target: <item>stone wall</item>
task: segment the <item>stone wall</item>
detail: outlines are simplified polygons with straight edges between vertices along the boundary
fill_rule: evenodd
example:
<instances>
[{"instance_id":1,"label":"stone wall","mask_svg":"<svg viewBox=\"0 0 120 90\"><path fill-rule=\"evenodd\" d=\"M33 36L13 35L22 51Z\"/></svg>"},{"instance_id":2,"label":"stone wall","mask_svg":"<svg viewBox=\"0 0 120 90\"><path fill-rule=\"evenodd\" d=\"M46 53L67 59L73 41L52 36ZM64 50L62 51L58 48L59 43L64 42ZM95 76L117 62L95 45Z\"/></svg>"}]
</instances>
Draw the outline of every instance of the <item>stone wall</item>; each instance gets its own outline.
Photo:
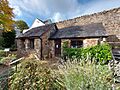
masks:
<instances>
[{"instance_id":1,"label":"stone wall","mask_svg":"<svg viewBox=\"0 0 120 90\"><path fill-rule=\"evenodd\" d=\"M27 53L24 53L25 49L25 47L24 40L20 39L15 40L17 41L17 57L19 58L25 55Z\"/></svg>"},{"instance_id":2,"label":"stone wall","mask_svg":"<svg viewBox=\"0 0 120 90\"><path fill-rule=\"evenodd\" d=\"M42 54L44 59L49 57L49 53L50 51L48 38L47 34L44 34L42 37Z\"/></svg>"},{"instance_id":3,"label":"stone wall","mask_svg":"<svg viewBox=\"0 0 120 90\"><path fill-rule=\"evenodd\" d=\"M51 33L50 29L49 31L45 32L44 35L42 35L41 39L42 37L42 53L43 59L50 58L54 57L54 41L53 40L49 40L49 37ZM53 31L52 30L52 32L53 32Z\"/></svg>"},{"instance_id":4,"label":"stone wall","mask_svg":"<svg viewBox=\"0 0 120 90\"><path fill-rule=\"evenodd\" d=\"M34 54L32 53L36 54L40 59L41 57L41 50L40 52L41 48L41 40L39 38L37 39L38 38L34 39L34 49L31 49L30 46L30 40L28 39L23 40L21 39L17 39L17 57L19 58L24 56L28 56L30 54Z\"/></svg>"},{"instance_id":5,"label":"stone wall","mask_svg":"<svg viewBox=\"0 0 120 90\"><path fill-rule=\"evenodd\" d=\"M55 45L54 40L50 40L49 43L49 47L50 51L49 54L49 58L55 57Z\"/></svg>"},{"instance_id":6,"label":"stone wall","mask_svg":"<svg viewBox=\"0 0 120 90\"><path fill-rule=\"evenodd\" d=\"M89 47L94 46L98 44L99 38L95 38L91 39L84 39L83 42L83 47Z\"/></svg>"},{"instance_id":7,"label":"stone wall","mask_svg":"<svg viewBox=\"0 0 120 90\"><path fill-rule=\"evenodd\" d=\"M41 40L39 38L37 39L38 38L34 39L34 48L35 52L40 59L41 57Z\"/></svg>"},{"instance_id":8,"label":"stone wall","mask_svg":"<svg viewBox=\"0 0 120 90\"><path fill-rule=\"evenodd\" d=\"M47 58L54 57L54 50L55 52L54 47L54 41L53 40L49 40L49 38L51 31L50 30L46 32L45 31L44 35L42 35L41 39L39 38L35 38L34 41L34 49L30 48L30 39L28 38L24 39L26 40L18 39L17 40L17 50L18 48L17 53L18 57L26 56L33 53L36 54L41 60L41 54L42 54L42 58L44 59ZM42 43L42 47L41 45ZM41 52L42 50L42 53Z\"/></svg>"},{"instance_id":9,"label":"stone wall","mask_svg":"<svg viewBox=\"0 0 120 90\"><path fill-rule=\"evenodd\" d=\"M17 47L18 51L19 49L23 49L25 47L24 42L23 40L19 39L15 40L17 41Z\"/></svg>"},{"instance_id":10,"label":"stone wall","mask_svg":"<svg viewBox=\"0 0 120 90\"><path fill-rule=\"evenodd\" d=\"M107 31L108 35L114 36L115 37L110 37L108 41L110 42L115 41L117 42L120 41L120 8L116 8L111 10L100 12L101 13L90 14L92 15L87 15L79 17L72 19L67 20L59 22L56 23L56 24L59 29L62 28L72 26L79 25L77 26L93 23L98 23L102 22L104 27L105 27L106 31Z\"/></svg>"}]
</instances>

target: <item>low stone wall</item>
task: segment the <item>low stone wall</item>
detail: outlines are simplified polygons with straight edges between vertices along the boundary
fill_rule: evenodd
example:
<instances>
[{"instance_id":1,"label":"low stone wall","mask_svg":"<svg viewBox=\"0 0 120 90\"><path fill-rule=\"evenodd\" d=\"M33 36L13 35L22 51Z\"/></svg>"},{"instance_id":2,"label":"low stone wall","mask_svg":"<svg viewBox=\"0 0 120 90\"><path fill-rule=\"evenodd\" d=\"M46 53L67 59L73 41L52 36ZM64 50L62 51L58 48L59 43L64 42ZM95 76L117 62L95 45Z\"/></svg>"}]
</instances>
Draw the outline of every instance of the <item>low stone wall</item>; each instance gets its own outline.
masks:
<instances>
[{"instance_id":1,"label":"low stone wall","mask_svg":"<svg viewBox=\"0 0 120 90\"><path fill-rule=\"evenodd\" d=\"M109 64L109 68L113 71L114 75L115 81L120 83L120 61L114 60L115 61L111 60Z\"/></svg>"}]
</instances>

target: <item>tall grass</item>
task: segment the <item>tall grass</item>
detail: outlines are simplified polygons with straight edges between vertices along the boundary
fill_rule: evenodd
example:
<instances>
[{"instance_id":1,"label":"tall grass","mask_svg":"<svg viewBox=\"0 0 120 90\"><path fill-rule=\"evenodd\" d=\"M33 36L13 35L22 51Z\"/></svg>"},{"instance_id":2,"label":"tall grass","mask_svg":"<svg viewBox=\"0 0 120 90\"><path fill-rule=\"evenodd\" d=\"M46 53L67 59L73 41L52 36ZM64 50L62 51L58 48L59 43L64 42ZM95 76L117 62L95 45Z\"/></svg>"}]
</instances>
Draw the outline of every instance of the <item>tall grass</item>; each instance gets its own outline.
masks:
<instances>
[{"instance_id":1,"label":"tall grass","mask_svg":"<svg viewBox=\"0 0 120 90\"><path fill-rule=\"evenodd\" d=\"M113 82L112 73L109 69L107 65L103 65L93 62L96 60L94 60L91 62L88 57L88 60L79 60L79 63L77 59L72 61L68 60L68 61L58 65L58 69L57 70L52 69L39 61L32 59L27 59L23 62L21 64L17 72L16 72L11 76L10 81L10 89L13 90L51 90L111 90Z\"/></svg>"},{"instance_id":2,"label":"tall grass","mask_svg":"<svg viewBox=\"0 0 120 90\"><path fill-rule=\"evenodd\" d=\"M85 62L84 61L82 62L78 62L74 60L73 62L69 62L69 61L65 63L64 64L59 66L59 71L62 76L62 79L67 90L111 90L111 86L113 81L112 76L112 74L110 70L109 70L107 65L105 65L103 66L98 64L97 66L95 63L87 62L89 61Z\"/></svg>"}]
</instances>

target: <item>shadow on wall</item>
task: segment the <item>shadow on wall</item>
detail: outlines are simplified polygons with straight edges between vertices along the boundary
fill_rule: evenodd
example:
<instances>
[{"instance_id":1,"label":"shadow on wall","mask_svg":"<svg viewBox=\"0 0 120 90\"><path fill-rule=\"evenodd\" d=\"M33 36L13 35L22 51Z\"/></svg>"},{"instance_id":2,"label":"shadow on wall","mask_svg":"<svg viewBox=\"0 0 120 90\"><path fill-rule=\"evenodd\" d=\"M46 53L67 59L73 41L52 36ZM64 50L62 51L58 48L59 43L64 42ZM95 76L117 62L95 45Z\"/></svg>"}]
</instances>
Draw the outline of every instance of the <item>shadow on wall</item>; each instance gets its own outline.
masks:
<instances>
[{"instance_id":1,"label":"shadow on wall","mask_svg":"<svg viewBox=\"0 0 120 90\"><path fill-rule=\"evenodd\" d=\"M108 43L112 46L113 49L118 48L120 48L120 39L117 39L119 38L115 35L110 35L107 39Z\"/></svg>"},{"instance_id":2,"label":"shadow on wall","mask_svg":"<svg viewBox=\"0 0 120 90\"><path fill-rule=\"evenodd\" d=\"M115 35L109 35L107 39L108 42L120 42L120 38L119 40L118 37Z\"/></svg>"}]
</instances>

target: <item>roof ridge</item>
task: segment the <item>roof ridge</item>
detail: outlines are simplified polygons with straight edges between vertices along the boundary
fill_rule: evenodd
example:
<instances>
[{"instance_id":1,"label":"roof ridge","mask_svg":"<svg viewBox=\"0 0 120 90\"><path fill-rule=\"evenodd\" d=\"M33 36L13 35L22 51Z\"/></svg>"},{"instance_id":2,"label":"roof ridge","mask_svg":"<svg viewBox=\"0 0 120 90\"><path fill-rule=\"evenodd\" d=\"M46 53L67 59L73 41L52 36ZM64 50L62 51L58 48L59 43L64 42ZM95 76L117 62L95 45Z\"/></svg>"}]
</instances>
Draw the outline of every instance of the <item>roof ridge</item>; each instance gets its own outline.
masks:
<instances>
[{"instance_id":1,"label":"roof ridge","mask_svg":"<svg viewBox=\"0 0 120 90\"><path fill-rule=\"evenodd\" d=\"M44 23L44 21L40 20L42 19L36 18L37 19L42 22Z\"/></svg>"},{"instance_id":2,"label":"roof ridge","mask_svg":"<svg viewBox=\"0 0 120 90\"><path fill-rule=\"evenodd\" d=\"M44 27L52 25L55 25L55 23L50 23L52 24L48 24L36 27L30 29L41 28L39 27Z\"/></svg>"}]
</instances>

